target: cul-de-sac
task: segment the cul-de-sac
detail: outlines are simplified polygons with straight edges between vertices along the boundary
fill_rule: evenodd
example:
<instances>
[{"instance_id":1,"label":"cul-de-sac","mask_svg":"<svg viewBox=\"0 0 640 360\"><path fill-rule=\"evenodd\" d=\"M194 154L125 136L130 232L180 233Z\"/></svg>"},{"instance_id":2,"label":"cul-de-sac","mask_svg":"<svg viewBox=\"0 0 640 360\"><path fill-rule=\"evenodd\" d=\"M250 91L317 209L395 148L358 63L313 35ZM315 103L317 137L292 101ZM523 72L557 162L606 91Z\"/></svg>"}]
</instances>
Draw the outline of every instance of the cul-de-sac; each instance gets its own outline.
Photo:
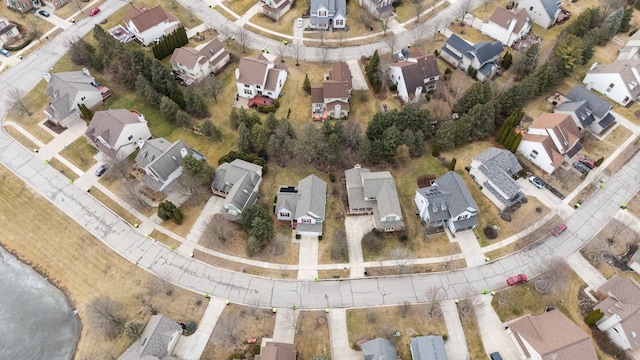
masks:
<instances>
[{"instance_id":1,"label":"cul-de-sac","mask_svg":"<svg viewBox=\"0 0 640 360\"><path fill-rule=\"evenodd\" d=\"M640 359L640 86L640 0L5 0L0 5L0 247L0 323L0 359L367 360L563 360ZM44 283L37 286L19 276L32 274Z\"/></svg>"}]
</instances>

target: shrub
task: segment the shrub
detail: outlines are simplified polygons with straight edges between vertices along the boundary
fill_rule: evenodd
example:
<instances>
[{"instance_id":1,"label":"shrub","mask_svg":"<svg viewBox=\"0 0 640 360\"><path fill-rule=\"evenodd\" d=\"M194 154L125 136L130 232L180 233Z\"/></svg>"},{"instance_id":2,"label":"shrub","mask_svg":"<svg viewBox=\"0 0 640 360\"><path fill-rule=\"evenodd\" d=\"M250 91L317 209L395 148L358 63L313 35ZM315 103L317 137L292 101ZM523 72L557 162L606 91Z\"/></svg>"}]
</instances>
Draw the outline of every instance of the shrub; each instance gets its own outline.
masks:
<instances>
[{"instance_id":1,"label":"shrub","mask_svg":"<svg viewBox=\"0 0 640 360\"><path fill-rule=\"evenodd\" d=\"M593 325L598 321L604 316L604 314L600 309L596 309L591 312L585 316L584 320L589 326Z\"/></svg>"},{"instance_id":2,"label":"shrub","mask_svg":"<svg viewBox=\"0 0 640 360\"><path fill-rule=\"evenodd\" d=\"M272 104L273 105L261 106L262 105L257 106L257 111L261 113L274 113L276 110L276 106Z\"/></svg>"},{"instance_id":3,"label":"shrub","mask_svg":"<svg viewBox=\"0 0 640 360\"><path fill-rule=\"evenodd\" d=\"M406 234L402 234L400 237L400 241L404 243L405 242L408 240L408 236Z\"/></svg>"},{"instance_id":4,"label":"shrub","mask_svg":"<svg viewBox=\"0 0 640 360\"><path fill-rule=\"evenodd\" d=\"M159 204L158 209L157 215L163 220L168 220L172 218L174 214L176 207L171 201L167 200L165 200Z\"/></svg>"},{"instance_id":5,"label":"shrub","mask_svg":"<svg viewBox=\"0 0 640 360\"><path fill-rule=\"evenodd\" d=\"M136 340L139 336L143 327L141 323L130 321L125 324L125 334L128 338L132 340Z\"/></svg>"},{"instance_id":6,"label":"shrub","mask_svg":"<svg viewBox=\"0 0 640 360\"><path fill-rule=\"evenodd\" d=\"M436 144L434 144L432 150L431 155L434 157L438 157L440 155L440 151L441 149L440 145Z\"/></svg>"},{"instance_id":7,"label":"shrub","mask_svg":"<svg viewBox=\"0 0 640 360\"><path fill-rule=\"evenodd\" d=\"M301 235L300 234L296 234L295 237L295 238L299 240L300 238L301 240Z\"/></svg>"},{"instance_id":8,"label":"shrub","mask_svg":"<svg viewBox=\"0 0 640 360\"><path fill-rule=\"evenodd\" d=\"M322 240L323 238L322 234L321 236L320 234L318 237L318 240Z\"/></svg>"},{"instance_id":9,"label":"shrub","mask_svg":"<svg viewBox=\"0 0 640 360\"><path fill-rule=\"evenodd\" d=\"M330 173L329 176L330 182L334 183L336 179L334 174L332 173Z\"/></svg>"},{"instance_id":10,"label":"shrub","mask_svg":"<svg viewBox=\"0 0 640 360\"><path fill-rule=\"evenodd\" d=\"M174 222L178 225L181 225L183 221L183 215L181 212L178 208L177 208L173 210L173 218Z\"/></svg>"},{"instance_id":11,"label":"shrub","mask_svg":"<svg viewBox=\"0 0 640 360\"><path fill-rule=\"evenodd\" d=\"M492 227L490 226L486 226L483 231L485 236L489 239L493 239L497 238L498 234L496 230Z\"/></svg>"},{"instance_id":12,"label":"shrub","mask_svg":"<svg viewBox=\"0 0 640 360\"><path fill-rule=\"evenodd\" d=\"M381 250L383 246L383 239L377 234L373 231L369 233L368 233L363 237L362 242L362 246L368 250L373 252L377 252Z\"/></svg>"},{"instance_id":13,"label":"shrub","mask_svg":"<svg viewBox=\"0 0 640 360\"><path fill-rule=\"evenodd\" d=\"M599 167L602 163L604 161L604 157L600 157L599 159L594 162L596 163L594 163L596 167Z\"/></svg>"},{"instance_id":14,"label":"shrub","mask_svg":"<svg viewBox=\"0 0 640 360\"><path fill-rule=\"evenodd\" d=\"M442 336L444 341L447 341L448 339L448 334L443 334Z\"/></svg>"},{"instance_id":15,"label":"shrub","mask_svg":"<svg viewBox=\"0 0 640 360\"><path fill-rule=\"evenodd\" d=\"M197 325L194 321L189 321L183 326L183 330L189 335L194 334L197 329L198 326Z\"/></svg>"},{"instance_id":16,"label":"shrub","mask_svg":"<svg viewBox=\"0 0 640 360\"><path fill-rule=\"evenodd\" d=\"M22 43L16 46L3 45L3 48L9 51L18 51L23 49L31 43L36 37L35 35L31 35L29 38Z\"/></svg>"},{"instance_id":17,"label":"shrub","mask_svg":"<svg viewBox=\"0 0 640 360\"><path fill-rule=\"evenodd\" d=\"M439 52L436 48L436 50L434 50L434 54L437 58L439 56ZM445 73L446 75L446 72Z\"/></svg>"},{"instance_id":18,"label":"shrub","mask_svg":"<svg viewBox=\"0 0 640 360\"><path fill-rule=\"evenodd\" d=\"M397 91L397 84L393 83L390 85L389 86L389 90L393 92Z\"/></svg>"}]
</instances>

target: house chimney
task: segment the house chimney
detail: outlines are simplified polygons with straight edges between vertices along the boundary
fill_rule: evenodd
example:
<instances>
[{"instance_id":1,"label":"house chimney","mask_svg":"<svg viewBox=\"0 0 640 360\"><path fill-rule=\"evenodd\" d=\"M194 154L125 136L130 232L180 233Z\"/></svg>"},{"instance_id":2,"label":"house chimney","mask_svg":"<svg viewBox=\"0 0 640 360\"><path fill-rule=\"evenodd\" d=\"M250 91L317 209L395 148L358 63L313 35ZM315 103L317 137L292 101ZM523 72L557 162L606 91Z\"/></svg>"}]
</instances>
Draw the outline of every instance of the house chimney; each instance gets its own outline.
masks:
<instances>
[{"instance_id":1,"label":"house chimney","mask_svg":"<svg viewBox=\"0 0 640 360\"><path fill-rule=\"evenodd\" d=\"M139 113L138 113L137 117L139 122L144 123L146 123L146 120L143 114Z\"/></svg>"},{"instance_id":2,"label":"house chimney","mask_svg":"<svg viewBox=\"0 0 640 360\"><path fill-rule=\"evenodd\" d=\"M138 148L142 148L144 146L145 142L143 139L139 139L137 142Z\"/></svg>"},{"instance_id":3,"label":"house chimney","mask_svg":"<svg viewBox=\"0 0 640 360\"><path fill-rule=\"evenodd\" d=\"M421 86L417 86L415 90L415 97L419 97L422 93L423 87Z\"/></svg>"},{"instance_id":4,"label":"house chimney","mask_svg":"<svg viewBox=\"0 0 640 360\"><path fill-rule=\"evenodd\" d=\"M43 76L46 82L49 83L51 79L51 77L50 73L47 72L43 74Z\"/></svg>"},{"instance_id":5,"label":"house chimney","mask_svg":"<svg viewBox=\"0 0 640 360\"><path fill-rule=\"evenodd\" d=\"M598 62L594 62L590 68L589 72L590 71L592 71L598 64Z\"/></svg>"},{"instance_id":6,"label":"house chimney","mask_svg":"<svg viewBox=\"0 0 640 360\"><path fill-rule=\"evenodd\" d=\"M181 148L180 152L182 157L184 158L188 155L188 151L184 148Z\"/></svg>"},{"instance_id":7,"label":"house chimney","mask_svg":"<svg viewBox=\"0 0 640 360\"><path fill-rule=\"evenodd\" d=\"M83 68L82 71L85 75L90 76L91 76L91 75L88 69L87 68Z\"/></svg>"},{"instance_id":8,"label":"house chimney","mask_svg":"<svg viewBox=\"0 0 640 360\"><path fill-rule=\"evenodd\" d=\"M238 80L240 76L240 71L241 70L237 69L236 68L235 73L236 80Z\"/></svg>"},{"instance_id":9,"label":"house chimney","mask_svg":"<svg viewBox=\"0 0 640 360\"><path fill-rule=\"evenodd\" d=\"M361 165L360 164L356 164L355 163L354 168L357 169L361 168Z\"/></svg>"}]
</instances>

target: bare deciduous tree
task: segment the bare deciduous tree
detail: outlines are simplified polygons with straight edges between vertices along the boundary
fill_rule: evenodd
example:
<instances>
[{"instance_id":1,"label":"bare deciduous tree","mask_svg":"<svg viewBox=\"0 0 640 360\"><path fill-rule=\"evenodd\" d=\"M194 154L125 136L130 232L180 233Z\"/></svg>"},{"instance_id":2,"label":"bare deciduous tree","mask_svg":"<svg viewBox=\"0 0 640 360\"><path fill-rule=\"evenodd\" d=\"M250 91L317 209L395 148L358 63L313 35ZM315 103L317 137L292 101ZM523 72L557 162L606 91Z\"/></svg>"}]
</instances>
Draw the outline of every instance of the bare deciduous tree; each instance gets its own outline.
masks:
<instances>
[{"instance_id":1,"label":"bare deciduous tree","mask_svg":"<svg viewBox=\"0 0 640 360\"><path fill-rule=\"evenodd\" d=\"M8 92L5 101L11 111L17 113L19 116L24 110L30 117L32 114L28 108L23 100L24 91L16 87L12 87Z\"/></svg>"},{"instance_id":2,"label":"bare deciduous tree","mask_svg":"<svg viewBox=\"0 0 640 360\"><path fill-rule=\"evenodd\" d=\"M540 266L539 275L534 282L534 286L537 291L541 293L549 293L562 290L565 287L569 277L570 271L565 261L560 257L553 256L545 259Z\"/></svg>"},{"instance_id":3,"label":"bare deciduous tree","mask_svg":"<svg viewBox=\"0 0 640 360\"><path fill-rule=\"evenodd\" d=\"M125 183L125 192L124 192L126 199L130 202L132 207L139 211L145 211L151 207L148 202L141 190L142 184L135 180L126 180Z\"/></svg>"},{"instance_id":4,"label":"bare deciduous tree","mask_svg":"<svg viewBox=\"0 0 640 360\"><path fill-rule=\"evenodd\" d=\"M294 43L292 46L292 51L296 62L296 66L299 66L299 60L301 56L304 56L304 49L300 43L294 42Z\"/></svg>"},{"instance_id":5,"label":"bare deciduous tree","mask_svg":"<svg viewBox=\"0 0 640 360\"><path fill-rule=\"evenodd\" d=\"M445 294L442 288L435 286L430 286L425 292L425 298L429 305L428 312L428 316L435 316L439 314L437 310L440 301L444 299Z\"/></svg>"},{"instance_id":6,"label":"bare deciduous tree","mask_svg":"<svg viewBox=\"0 0 640 360\"><path fill-rule=\"evenodd\" d=\"M389 251L389 258L395 261L396 265L396 274L406 274L408 271L408 259L412 257L411 251L405 247L395 247Z\"/></svg>"},{"instance_id":7,"label":"bare deciduous tree","mask_svg":"<svg viewBox=\"0 0 640 360\"><path fill-rule=\"evenodd\" d=\"M131 173L133 166L132 161L127 158L119 154L116 154L115 158L109 157L106 160L106 162L109 166L109 170L105 176L110 180L115 180L124 179L128 178Z\"/></svg>"},{"instance_id":8,"label":"bare deciduous tree","mask_svg":"<svg viewBox=\"0 0 640 360\"><path fill-rule=\"evenodd\" d=\"M386 36L386 34L389 29L390 16L386 16L386 17L380 19L382 26L383 32L383 36Z\"/></svg>"},{"instance_id":9,"label":"bare deciduous tree","mask_svg":"<svg viewBox=\"0 0 640 360\"><path fill-rule=\"evenodd\" d=\"M423 12L425 3L425 0L411 0L411 2L413 5L414 12L416 17L416 23L417 21L418 23L420 14Z\"/></svg>"},{"instance_id":10,"label":"bare deciduous tree","mask_svg":"<svg viewBox=\"0 0 640 360\"><path fill-rule=\"evenodd\" d=\"M201 90L203 95L207 97L212 97L217 104L218 100L218 97L223 90L223 86L216 76L212 74L212 75L208 76L201 82L196 86Z\"/></svg>"},{"instance_id":11,"label":"bare deciduous tree","mask_svg":"<svg viewBox=\"0 0 640 360\"><path fill-rule=\"evenodd\" d=\"M405 318L408 314L409 315L411 308L412 310L410 302L405 300L401 306L400 305L399 310L401 317Z\"/></svg>"},{"instance_id":12,"label":"bare deciduous tree","mask_svg":"<svg viewBox=\"0 0 640 360\"><path fill-rule=\"evenodd\" d=\"M281 61L281 62L285 62L284 57L285 59L285 55L288 55L288 45L282 42L280 42L278 46L278 51Z\"/></svg>"},{"instance_id":13,"label":"bare deciduous tree","mask_svg":"<svg viewBox=\"0 0 640 360\"><path fill-rule=\"evenodd\" d=\"M203 200L207 199L209 194L210 194L210 190L207 183L203 182L203 177L186 171L176 180L176 190L187 198L186 202L193 204L195 204Z\"/></svg>"},{"instance_id":14,"label":"bare deciduous tree","mask_svg":"<svg viewBox=\"0 0 640 360\"><path fill-rule=\"evenodd\" d=\"M413 46L417 47L423 40L425 36L427 29L427 23L423 23L416 26L411 33L412 38Z\"/></svg>"},{"instance_id":15,"label":"bare deciduous tree","mask_svg":"<svg viewBox=\"0 0 640 360\"><path fill-rule=\"evenodd\" d=\"M235 37L237 42L242 46L243 52L244 53L246 53L246 47L249 41L250 35L249 31L247 29L243 28L239 28L236 32L236 33Z\"/></svg>"},{"instance_id":16,"label":"bare deciduous tree","mask_svg":"<svg viewBox=\"0 0 640 360\"><path fill-rule=\"evenodd\" d=\"M388 47L389 47L391 54L394 54L395 50L395 48L397 45L398 38L394 35L389 37L384 40Z\"/></svg>"},{"instance_id":17,"label":"bare deciduous tree","mask_svg":"<svg viewBox=\"0 0 640 360\"><path fill-rule=\"evenodd\" d=\"M455 9L454 14L459 20L461 24L463 23L464 19L465 16L470 13L473 8L473 0L462 0L458 2L458 7Z\"/></svg>"},{"instance_id":18,"label":"bare deciduous tree","mask_svg":"<svg viewBox=\"0 0 640 360\"><path fill-rule=\"evenodd\" d=\"M99 332L109 339L113 339L123 332L124 321L122 314L121 304L104 295L99 295L94 298L86 305L87 317L90 328Z\"/></svg>"},{"instance_id":19,"label":"bare deciduous tree","mask_svg":"<svg viewBox=\"0 0 640 360\"><path fill-rule=\"evenodd\" d=\"M317 55L323 63L326 63L329 51L329 48L325 47L320 47L315 51L317 51Z\"/></svg>"},{"instance_id":20,"label":"bare deciduous tree","mask_svg":"<svg viewBox=\"0 0 640 360\"><path fill-rule=\"evenodd\" d=\"M228 221L221 215L217 214L210 217L205 229L204 233L202 238L206 243L211 244L215 242L225 243L229 237L229 226Z\"/></svg>"},{"instance_id":21,"label":"bare deciduous tree","mask_svg":"<svg viewBox=\"0 0 640 360\"><path fill-rule=\"evenodd\" d=\"M295 335L302 335L304 330L301 322L298 322L298 311L294 309L285 309L281 313L284 318L287 327L293 331L294 331Z\"/></svg>"}]
</instances>

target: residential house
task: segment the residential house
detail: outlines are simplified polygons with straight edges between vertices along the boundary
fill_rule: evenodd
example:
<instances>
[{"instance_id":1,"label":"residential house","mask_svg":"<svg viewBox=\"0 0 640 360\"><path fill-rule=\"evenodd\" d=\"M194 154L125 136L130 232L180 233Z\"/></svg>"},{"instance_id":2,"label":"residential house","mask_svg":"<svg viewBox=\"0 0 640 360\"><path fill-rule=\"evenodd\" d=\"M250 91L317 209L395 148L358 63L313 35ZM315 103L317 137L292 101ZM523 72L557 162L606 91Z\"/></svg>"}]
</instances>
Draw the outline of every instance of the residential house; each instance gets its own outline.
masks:
<instances>
[{"instance_id":1,"label":"residential house","mask_svg":"<svg viewBox=\"0 0 640 360\"><path fill-rule=\"evenodd\" d=\"M617 60L640 59L640 55L639 51L640 47L640 32L636 32L630 36L627 42L623 48L618 51L618 55Z\"/></svg>"},{"instance_id":2,"label":"residential house","mask_svg":"<svg viewBox=\"0 0 640 360\"><path fill-rule=\"evenodd\" d=\"M617 275L610 279L598 289L598 293L606 298L593 308L601 310L604 314L603 318L597 322L597 326L599 330L603 331L616 346L631 353L636 360L640 351L640 304L640 285L633 277L623 278Z\"/></svg>"},{"instance_id":3,"label":"residential house","mask_svg":"<svg viewBox=\"0 0 640 360\"><path fill-rule=\"evenodd\" d=\"M364 360L384 360L391 359L395 360L398 359L396 348L394 342L388 339L382 338L378 338L362 343L360 346L364 356Z\"/></svg>"},{"instance_id":4,"label":"residential house","mask_svg":"<svg viewBox=\"0 0 640 360\"><path fill-rule=\"evenodd\" d=\"M389 65L390 70L389 74L392 82L397 85L398 96L406 103L412 100L416 101L420 99L421 95L436 89L437 83L441 75L437 62L436 56L431 54L426 55L418 50L414 50L406 60L395 63Z\"/></svg>"},{"instance_id":5,"label":"residential house","mask_svg":"<svg viewBox=\"0 0 640 360\"><path fill-rule=\"evenodd\" d=\"M180 26L180 21L172 14L164 10L159 5L150 9L141 8L131 5L128 10L124 18L124 22L128 31L134 35L136 40L144 46L150 46L172 32Z\"/></svg>"},{"instance_id":6,"label":"residential house","mask_svg":"<svg viewBox=\"0 0 640 360\"><path fill-rule=\"evenodd\" d=\"M215 38L209 42L196 48L187 47L183 47L175 49L171 57L170 61L173 71L178 75L188 84L196 83L201 81L211 74L215 73L227 64L230 60L230 54L225 49L219 39Z\"/></svg>"},{"instance_id":7,"label":"residential house","mask_svg":"<svg viewBox=\"0 0 640 360\"><path fill-rule=\"evenodd\" d=\"M565 97L569 100L560 104L554 109L554 113L567 114L571 116L575 123L581 131L588 129L595 134L600 134L610 127L615 123L615 118L611 113L612 105L605 100L580 85L575 85L572 89Z\"/></svg>"},{"instance_id":8,"label":"residential house","mask_svg":"<svg viewBox=\"0 0 640 360\"><path fill-rule=\"evenodd\" d=\"M52 7L57 10L58 9L66 5L71 1L67 0L42 0L43 3Z\"/></svg>"},{"instance_id":9,"label":"residential house","mask_svg":"<svg viewBox=\"0 0 640 360\"><path fill-rule=\"evenodd\" d=\"M94 146L101 152L117 162L124 159L134 152L138 147L140 141L146 141L152 137L146 120L144 115L134 110L117 109L117 110L96 111L85 133L90 143Z\"/></svg>"},{"instance_id":10,"label":"residential house","mask_svg":"<svg viewBox=\"0 0 640 360\"><path fill-rule=\"evenodd\" d=\"M376 19L389 19L393 13L393 9L392 0L359 0L359 5L364 9Z\"/></svg>"},{"instance_id":11,"label":"residential house","mask_svg":"<svg viewBox=\"0 0 640 360\"><path fill-rule=\"evenodd\" d=\"M517 204L522 201L524 195L514 178L523 168L514 154L507 150L491 147L475 156L472 160L469 172L471 178L479 184L483 194L493 202L501 211Z\"/></svg>"},{"instance_id":12,"label":"residential house","mask_svg":"<svg viewBox=\"0 0 640 360\"><path fill-rule=\"evenodd\" d=\"M163 315L152 315L139 337L117 360L165 359L173 358L172 353L175 346L181 336L183 330L181 325L167 317Z\"/></svg>"},{"instance_id":13,"label":"residential house","mask_svg":"<svg viewBox=\"0 0 640 360\"><path fill-rule=\"evenodd\" d=\"M394 181L391 175L388 171L372 172L368 169L362 168L358 163L353 168L345 171L345 178L350 214L374 214L374 225L377 230L388 232L404 230L404 225L402 213Z\"/></svg>"},{"instance_id":14,"label":"residential house","mask_svg":"<svg viewBox=\"0 0 640 360\"><path fill-rule=\"evenodd\" d=\"M570 115L564 114L544 113L532 122L527 132L522 134L522 139L516 151L521 154L547 174L551 174L564 163L569 164L576 155L582 148L580 141L580 131L574 122Z\"/></svg>"},{"instance_id":15,"label":"residential house","mask_svg":"<svg viewBox=\"0 0 640 360\"><path fill-rule=\"evenodd\" d=\"M346 26L346 15L347 13L346 0L310 0L310 21L309 28L320 30L328 30L332 28L339 29L344 29Z\"/></svg>"},{"instance_id":16,"label":"residential house","mask_svg":"<svg viewBox=\"0 0 640 360\"><path fill-rule=\"evenodd\" d=\"M278 22L284 14L291 9L292 5L291 0L261 0L263 3L262 9L262 13L266 16Z\"/></svg>"},{"instance_id":17,"label":"residential house","mask_svg":"<svg viewBox=\"0 0 640 360\"><path fill-rule=\"evenodd\" d=\"M640 274L640 251L636 249L636 251L633 255L629 260L627 264L633 270L638 274Z\"/></svg>"},{"instance_id":18,"label":"residential house","mask_svg":"<svg viewBox=\"0 0 640 360\"><path fill-rule=\"evenodd\" d=\"M239 221L243 210L248 206L253 205L256 201L258 197L258 188L262 179L262 166L257 165L240 159L236 159L229 163L225 162L218 167L211 185L212 192L216 195L225 198L223 209L223 215L232 220Z\"/></svg>"},{"instance_id":19,"label":"residential house","mask_svg":"<svg viewBox=\"0 0 640 360\"><path fill-rule=\"evenodd\" d=\"M349 111L349 104L351 95L352 85L351 72L346 62L336 62L332 64L332 69L326 77L322 86L311 86L312 112L312 119L324 121L327 118L342 119L348 117Z\"/></svg>"},{"instance_id":20,"label":"residential house","mask_svg":"<svg viewBox=\"0 0 640 360\"><path fill-rule=\"evenodd\" d=\"M45 73L44 77L48 84L45 90L45 94L50 98L50 105L45 109L45 113L50 120L64 127L68 127L80 118L79 104L83 104L90 109L100 104L112 94L109 88L96 82L95 79L85 67L80 71L76 71L60 73Z\"/></svg>"},{"instance_id":21,"label":"residential house","mask_svg":"<svg viewBox=\"0 0 640 360\"><path fill-rule=\"evenodd\" d=\"M551 310L539 315L527 315L514 322L509 326L518 346L528 359L555 360L594 360L598 359L593 344L591 336L574 323L559 310Z\"/></svg>"},{"instance_id":22,"label":"residential house","mask_svg":"<svg viewBox=\"0 0 640 360\"><path fill-rule=\"evenodd\" d=\"M478 80L483 81L491 78L497 73L498 67L496 61L500 58L503 48L501 42L481 42L473 46L453 33L441 49L440 57L455 67L465 71L470 67L478 71L477 76Z\"/></svg>"},{"instance_id":23,"label":"residential house","mask_svg":"<svg viewBox=\"0 0 640 360\"><path fill-rule=\"evenodd\" d=\"M526 10L533 21L533 22L546 29L552 26L556 21L561 12L560 5L562 0L521 0L517 2L518 8L522 8Z\"/></svg>"},{"instance_id":24,"label":"residential house","mask_svg":"<svg viewBox=\"0 0 640 360\"><path fill-rule=\"evenodd\" d=\"M7 18L0 17L0 46L11 43L15 39L20 35L20 33L16 25L12 24Z\"/></svg>"},{"instance_id":25,"label":"residential house","mask_svg":"<svg viewBox=\"0 0 640 360\"><path fill-rule=\"evenodd\" d=\"M323 225L324 221L327 192L327 184L317 176L312 174L299 181L298 186L280 186L277 196L277 200L275 206L275 211L277 220L290 222L292 228L296 230L296 234L301 235L308 235L321 236L323 232Z\"/></svg>"},{"instance_id":26,"label":"residential house","mask_svg":"<svg viewBox=\"0 0 640 360\"><path fill-rule=\"evenodd\" d=\"M412 357L412 360L447 360L443 337L441 336L421 336L410 338L410 349Z\"/></svg>"},{"instance_id":27,"label":"residential house","mask_svg":"<svg viewBox=\"0 0 640 360\"><path fill-rule=\"evenodd\" d=\"M418 189L415 196L414 200L418 208L417 214L428 224L433 227L444 226L452 233L462 230L473 228L478 225L477 214L480 212L478 207L466 186L461 176L453 171L450 171L433 181L431 186Z\"/></svg>"},{"instance_id":28,"label":"residential house","mask_svg":"<svg viewBox=\"0 0 640 360\"><path fill-rule=\"evenodd\" d=\"M640 57L627 60L617 60L613 63L600 65L597 62L593 64L583 80L587 89L592 89L622 106L626 106L637 100L640 93Z\"/></svg>"},{"instance_id":29,"label":"residential house","mask_svg":"<svg viewBox=\"0 0 640 360\"><path fill-rule=\"evenodd\" d=\"M481 25L481 32L490 37L501 42L505 46L510 47L517 42L529 32L533 23L526 10L521 8L510 11L502 8L498 7L490 17Z\"/></svg>"},{"instance_id":30,"label":"residential house","mask_svg":"<svg viewBox=\"0 0 640 360\"><path fill-rule=\"evenodd\" d=\"M24 14L33 11L36 5L31 1L33 0L5 0L6 5L10 8L18 11Z\"/></svg>"},{"instance_id":31,"label":"residential house","mask_svg":"<svg viewBox=\"0 0 640 360\"><path fill-rule=\"evenodd\" d=\"M142 180L152 190L161 192L168 188L169 185L182 174L182 159L189 155L201 161L205 160L204 156L188 146L181 140L171 143L163 138L157 138L146 141L139 141L140 150L135 159L136 164L146 172Z\"/></svg>"},{"instance_id":32,"label":"residential house","mask_svg":"<svg viewBox=\"0 0 640 360\"><path fill-rule=\"evenodd\" d=\"M260 354L255 356L255 360L297 360L297 352L294 344L275 342L271 341L267 341L261 348Z\"/></svg>"},{"instance_id":33,"label":"residential house","mask_svg":"<svg viewBox=\"0 0 640 360\"><path fill-rule=\"evenodd\" d=\"M276 63L261 54L257 58L245 57L241 58L238 67L235 72L238 96L249 99L253 99L257 96L265 98L276 99L280 96L283 87L288 77L288 71L284 63L280 62Z\"/></svg>"}]
</instances>

